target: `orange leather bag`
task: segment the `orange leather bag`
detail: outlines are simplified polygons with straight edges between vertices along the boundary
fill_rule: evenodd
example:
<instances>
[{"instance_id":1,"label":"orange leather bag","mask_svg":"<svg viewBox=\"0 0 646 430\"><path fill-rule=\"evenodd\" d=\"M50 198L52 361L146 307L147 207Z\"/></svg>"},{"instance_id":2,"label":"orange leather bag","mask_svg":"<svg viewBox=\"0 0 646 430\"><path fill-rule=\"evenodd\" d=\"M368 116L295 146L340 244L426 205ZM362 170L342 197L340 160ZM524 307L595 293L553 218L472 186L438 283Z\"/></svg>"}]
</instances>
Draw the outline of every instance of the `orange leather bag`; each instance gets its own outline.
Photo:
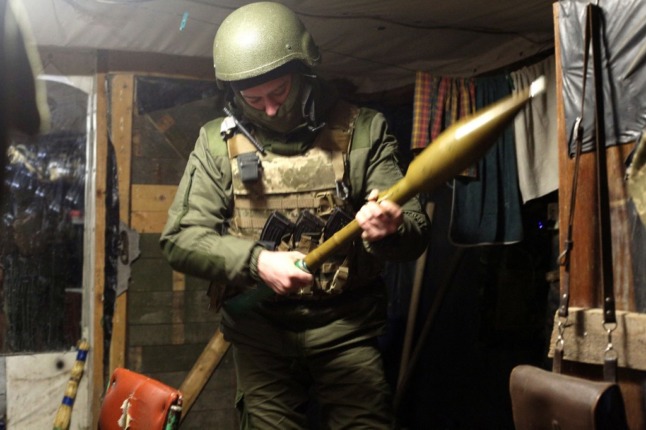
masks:
<instances>
[{"instance_id":1,"label":"orange leather bag","mask_svg":"<svg viewBox=\"0 0 646 430\"><path fill-rule=\"evenodd\" d=\"M182 407L182 395L180 391L141 374L122 368L117 368L113 373L102 403L99 420L99 430L173 430L178 428L180 423Z\"/></svg>"}]
</instances>

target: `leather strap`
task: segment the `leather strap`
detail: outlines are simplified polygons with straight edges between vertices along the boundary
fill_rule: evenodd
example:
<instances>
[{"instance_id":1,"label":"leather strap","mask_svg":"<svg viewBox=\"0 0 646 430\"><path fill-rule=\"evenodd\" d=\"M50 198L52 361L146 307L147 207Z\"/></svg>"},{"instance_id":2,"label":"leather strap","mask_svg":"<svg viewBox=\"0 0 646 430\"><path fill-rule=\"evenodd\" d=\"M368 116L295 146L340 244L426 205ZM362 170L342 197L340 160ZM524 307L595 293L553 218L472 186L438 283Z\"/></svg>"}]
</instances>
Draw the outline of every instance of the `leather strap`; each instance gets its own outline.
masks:
<instances>
[{"instance_id":1,"label":"leather strap","mask_svg":"<svg viewBox=\"0 0 646 430\"><path fill-rule=\"evenodd\" d=\"M561 373L563 356L563 335L569 312L570 286L570 256L573 245L572 233L576 194L583 135L582 121L584 111L586 83L590 46L592 51L595 103L595 131L598 233L600 242L601 278L603 290L603 311L604 327L608 334L608 344L604 356L604 378L608 381L617 382L617 355L613 348L611 335L616 327L616 321L612 257L610 208L608 188L605 139L604 104L603 96L601 54L601 9L597 6L589 4L586 13L583 76L580 117L576 119L570 137L576 140L575 161L570 198L570 210L566 230L564 251L560 254L558 264L564 267L561 294L558 312L559 322L559 333L555 350L553 365L553 371Z\"/></svg>"},{"instance_id":2,"label":"leather strap","mask_svg":"<svg viewBox=\"0 0 646 430\"><path fill-rule=\"evenodd\" d=\"M604 296L604 323L616 323L612 257L611 234L610 203L609 199L605 141L604 103L602 82L601 51L601 43L600 39L601 33L601 10L596 6L588 5L588 22L591 29L591 41L593 53L593 62L595 93L595 138L597 173L598 223L600 242L600 250L603 290Z\"/></svg>"},{"instance_id":3,"label":"leather strap","mask_svg":"<svg viewBox=\"0 0 646 430\"><path fill-rule=\"evenodd\" d=\"M611 224L605 140L604 104L602 79L601 36L602 32L601 25L602 20L600 7L589 5L587 12L587 24L590 28L590 40L592 48L595 92L595 141L596 153L598 230L600 241L599 249L601 264L600 268L603 291L603 324L608 336L608 343L604 355L604 380L611 382L617 382L618 357L612 343L612 333L617 327L614 292L614 280L612 256L612 247Z\"/></svg>"}]
</instances>

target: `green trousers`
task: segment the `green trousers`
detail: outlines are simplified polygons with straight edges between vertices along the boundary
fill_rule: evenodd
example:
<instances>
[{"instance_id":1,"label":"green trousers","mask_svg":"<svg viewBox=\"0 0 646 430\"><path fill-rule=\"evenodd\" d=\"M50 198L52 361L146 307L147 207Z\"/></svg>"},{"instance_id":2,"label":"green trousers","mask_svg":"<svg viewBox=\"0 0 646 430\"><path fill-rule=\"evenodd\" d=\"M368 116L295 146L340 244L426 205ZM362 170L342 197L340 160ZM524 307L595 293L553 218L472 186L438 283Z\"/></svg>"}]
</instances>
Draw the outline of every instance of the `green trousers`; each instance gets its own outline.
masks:
<instances>
[{"instance_id":1,"label":"green trousers","mask_svg":"<svg viewBox=\"0 0 646 430\"><path fill-rule=\"evenodd\" d=\"M241 414L241 428L258 430L323 429L365 429L376 430L393 428L390 387L385 380L381 356L373 342L363 342L311 353L307 349L303 340L307 338L307 333L294 333L289 334L290 341L282 354L269 353L264 350L242 345L233 346L233 350L237 373L238 391L237 406Z\"/></svg>"}]
</instances>

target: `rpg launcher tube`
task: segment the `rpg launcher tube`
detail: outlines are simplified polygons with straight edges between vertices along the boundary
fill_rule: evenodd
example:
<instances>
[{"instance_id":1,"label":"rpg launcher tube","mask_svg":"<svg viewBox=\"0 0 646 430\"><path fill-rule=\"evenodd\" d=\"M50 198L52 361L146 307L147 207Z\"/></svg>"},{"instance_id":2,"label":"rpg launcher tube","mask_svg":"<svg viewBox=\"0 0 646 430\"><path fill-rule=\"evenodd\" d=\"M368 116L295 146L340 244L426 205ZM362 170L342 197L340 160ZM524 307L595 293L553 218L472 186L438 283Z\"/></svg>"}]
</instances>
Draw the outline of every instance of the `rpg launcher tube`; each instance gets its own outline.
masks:
<instances>
[{"instance_id":1,"label":"rpg launcher tube","mask_svg":"<svg viewBox=\"0 0 646 430\"><path fill-rule=\"evenodd\" d=\"M532 83L530 87L506 97L471 115L464 117L445 130L419 154L411 162L404 177L389 189L379 194L378 201L389 200L401 205L422 192L429 192L449 180L481 158L491 148L505 128L509 125L516 115L531 99L545 90L545 77L540 77ZM312 274L331 256L361 234L362 230L355 219L349 223L306 255L296 266ZM227 302L227 309L234 311L241 311L249 308L259 301L272 296L274 292L264 284L256 289L233 298Z\"/></svg>"},{"instance_id":2,"label":"rpg launcher tube","mask_svg":"<svg viewBox=\"0 0 646 430\"><path fill-rule=\"evenodd\" d=\"M404 177L389 189L379 194L378 201L389 200L401 205L422 192L429 192L449 180L481 158L493 145L518 112L534 97L545 90L545 77L540 77L524 90L510 95L471 115L463 118L445 130L419 154L411 162ZM305 256L302 264L308 271L313 272L332 255L338 250L361 234L361 229L355 219Z\"/></svg>"}]
</instances>

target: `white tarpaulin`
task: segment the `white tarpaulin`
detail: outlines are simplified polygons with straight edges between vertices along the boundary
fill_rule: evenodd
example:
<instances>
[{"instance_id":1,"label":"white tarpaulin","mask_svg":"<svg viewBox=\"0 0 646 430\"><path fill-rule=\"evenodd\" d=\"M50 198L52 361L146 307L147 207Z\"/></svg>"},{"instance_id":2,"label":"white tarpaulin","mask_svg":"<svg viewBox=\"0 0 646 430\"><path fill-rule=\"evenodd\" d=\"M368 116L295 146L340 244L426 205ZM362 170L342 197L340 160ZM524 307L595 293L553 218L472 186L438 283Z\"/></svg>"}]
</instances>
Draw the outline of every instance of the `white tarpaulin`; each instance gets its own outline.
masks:
<instances>
[{"instance_id":1,"label":"white tarpaulin","mask_svg":"<svg viewBox=\"0 0 646 430\"><path fill-rule=\"evenodd\" d=\"M351 79L362 92L378 91L413 83L416 70L424 70L437 74L457 76L472 76L503 67L552 48L553 42L552 2L547 0L499 0L495 1L467 0L443 1L421 0L284 0L280 2L295 10L313 35L323 54L323 63L318 70L327 77ZM23 0L38 44L42 46L140 51L207 58L211 56L213 38L221 21L234 9L250 2L227 0Z\"/></svg>"}]
</instances>

